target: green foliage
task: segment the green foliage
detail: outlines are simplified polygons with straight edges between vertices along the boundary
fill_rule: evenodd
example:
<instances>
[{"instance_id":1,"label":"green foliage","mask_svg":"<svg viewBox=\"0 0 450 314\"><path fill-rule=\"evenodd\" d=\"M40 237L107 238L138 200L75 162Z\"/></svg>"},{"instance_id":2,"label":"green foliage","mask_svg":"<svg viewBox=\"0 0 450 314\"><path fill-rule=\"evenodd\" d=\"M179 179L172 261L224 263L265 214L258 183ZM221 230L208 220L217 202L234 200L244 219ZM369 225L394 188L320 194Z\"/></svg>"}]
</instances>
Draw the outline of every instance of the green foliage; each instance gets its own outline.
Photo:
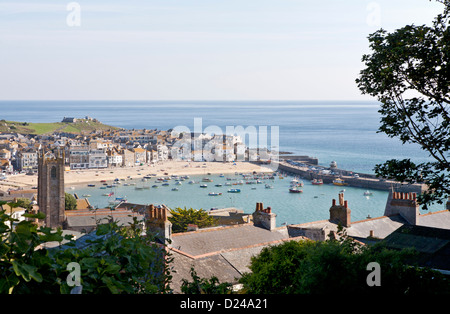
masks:
<instances>
[{"instance_id":1,"label":"green foliage","mask_svg":"<svg viewBox=\"0 0 450 314\"><path fill-rule=\"evenodd\" d=\"M73 287L69 286L67 279L71 271L67 269L68 263L77 262L80 266L80 278L83 293L95 294L100 293L165 293L170 291L171 270L168 266L172 259L162 246L155 243L150 235L144 235L141 225L135 218L133 224L128 227L118 226L116 222L99 225L93 237L86 241L86 247L77 247L69 236L62 237L62 231L38 226L27 220L19 222L8 215L4 211L0 211L0 293L28 294L33 293L43 294L52 293L69 293ZM47 248L42 244L56 240L60 246L51 249ZM43 214L25 214L27 218L44 219ZM17 203L7 203L13 207L17 207ZM63 240L69 241L62 245Z\"/></svg>"},{"instance_id":2,"label":"green foliage","mask_svg":"<svg viewBox=\"0 0 450 314\"><path fill-rule=\"evenodd\" d=\"M182 281L181 291L186 294L232 294L232 283L220 283L217 277L214 276L209 279L204 278L200 278L197 274L194 268L192 266L191 271L191 276L193 281L189 282L188 280L184 279Z\"/></svg>"},{"instance_id":3,"label":"green foliage","mask_svg":"<svg viewBox=\"0 0 450 314\"><path fill-rule=\"evenodd\" d=\"M170 210L172 217L168 218L172 225L172 229L174 233L187 231L188 224L196 224L199 228L203 228L213 226L217 224L217 220L202 209L198 210L191 208L187 209L186 206L184 209L178 208Z\"/></svg>"},{"instance_id":4,"label":"green foliage","mask_svg":"<svg viewBox=\"0 0 450 314\"><path fill-rule=\"evenodd\" d=\"M76 210L77 208L77 202L75 198L72 194L65 192L65 210Z\"/></svg>"},{"instance_id":5,"label":"green foliage","mask_svg":"<svg viewBox=\"0 0 450 314\"><path fill-rule=\"evenodd\" d=\"M444 0L444 12L436 17L432 26L420 25L408 25L391 33L381 29L372 34L368 37L372 53L362 56L365 66L356 82L361 92L375 97L382 103L379 111L382 116L379 131L391 137L400 139L403 144L408 143L417 144L433 158L433 162L416 164L407 159L402 161L392 160L376 166L375 171L378 176L390 178L411 183L426 183L429 187L428 191L419 196L419 202L425 206L435 201L441 203L450 193L450 180L448 176L450 169L449 153L450 149L450 31L449 23L450 15L450 1Z\"/></svg>"},{"instance_id":6,"label":"green foliage","mask_svg":"<svg viewBox=\"0 0 450 314\"><path fill-rule=\"evenodd\" d=\"M414 255L412 251L397 251L389 250L381 245L367 246L361 246L345 236L343 241L334 240L322 241L289 241L279 245L264 248L258 256L253 257L250 265L251 273L244 274L240 281L244 286L244 292L254 294L294 294L298 293L309 294L353 293L362 294L389 294L450 293L448 278L437 272L426 269L406 266L406 262L411 261ZM381 285L372 287L368 285L366 281L369 273L366 268L370 262L376 262L380 265Z\"/></svg>"},{"instance_id":7,"label":"green foliage","mask_svg":"<svg viewBox=\"0 0 450 314\"><path fill-rule=\"evenodd\" d=\"M16 202L18 206L24 208L28 210L31 210L33 207L31 203L30 199L26 198L17 198Z\"/></svg>"}]
</instances>

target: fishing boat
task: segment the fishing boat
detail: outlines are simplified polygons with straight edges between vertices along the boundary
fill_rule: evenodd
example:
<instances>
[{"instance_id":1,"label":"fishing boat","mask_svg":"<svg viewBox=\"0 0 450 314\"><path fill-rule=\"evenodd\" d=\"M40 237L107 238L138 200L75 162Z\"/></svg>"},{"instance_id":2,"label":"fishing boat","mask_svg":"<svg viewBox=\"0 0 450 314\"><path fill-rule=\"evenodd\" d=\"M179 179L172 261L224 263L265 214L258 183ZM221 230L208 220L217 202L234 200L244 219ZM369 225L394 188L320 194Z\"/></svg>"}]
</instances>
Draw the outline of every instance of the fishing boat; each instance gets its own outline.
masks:
<instances>
[{"instance_id":1,"label":"fishing boat","mask_svg":"<svg viewBox=\"0 0 450 314\"><path fill-rule=\"evenodd\" d=\"M179 181L178 181L174 184L177 185L181 185L183 184Z\"/></svg>"},{"instance_id":2,"label":"fishing boat","mask_svg":"<svg viewBox=\"0 0 450 314\"><path fill-rule=\"evenodd\" d=\"M166 182L161 185L163 186L169 186L169 183Z\"/></svg>"},{"instance_id":3,"label":"fishing boat","mask_svg":"<svg viewBox=\"0 0 450 314\"><path fill-rule=\"evenodd\" d=\"M289 190L290 193L301 193L304 191L302 190L297 188L299 187L291 187Z\"/></svg>"},{"instance_id":4,"label":"fishing boat","mask_svg":"<svg viewBox=\"0 0 450 314\"><path fill-rule=\"evenodd\" d=\"M364 196L369 196L373 195L373 193L367 190L367 191L364 192Z\"/></svg>"},{"instance_id":5,"label":"fishing boat","mask_svg":"<svg viewBox=\"0 0 450 314\"><path fill-rule=\"evenodd\" d=\"M158 185L154 184L156 185L152 185L152 188L158 188Z\"/></svg>"},{"instance_id":6,"label":"fishing boat","mask_svg":"<svg viewBox=\"0 0 450 314\"><path fill-rule=\"evenodd\" d=\"M203 184L199 186L202 188L207 188L207 184Z\"/></svg>"},{"instance_id":7,"label":"fishing boat","mask_svg":"<svg viewBox=\"0 0 450 314\"><path fill-rule=\"evenodd\" d=\"M202 182L213 182L213 180L209 178L204 178L203 177Z\"/></svg>"},{"instance_id":8,"label":"fishing boat","mask_svg":"<svg viewBox=\"0 0 450 314\"><path fill-rule=\"evenodd\" d=\"M218 187L222 187L222 184L217 184L214 186Z\"/></svg>"},{"instance_id":9,"label":"fishing boat","mask_svg":"<svg viewBox=\"0 0 450 314\"><path fill-rule=\"evenodd\" d=\"M173 188L170 190L174 191L178 191L180 189L176 188Z\"/></svg>"},{"instance_id":10,"label":"fishing boat","mask_svg":"<svg viewBox=\"0 0 450 314\"><path fill-rule=\"evenodd\" d=\"M316 185L321 185L323 184L323 180L321 179L313 179L311 183L311 184Z\"/></svg>"},{"instance_id":11,"label":"fishing boat","mask_svg":"<svg viewBox=\"0 0 450 314\"><path fill-rule=\"evenodd\" d=\"M339 186L344 186L348 185L343 179L339 178L338 178L334 180L333 179L333 184Z\"/></svg>"},{"instance_id":12,"label":"fishing boat","mask_svg":"<svg viewBox=\"0 0 450 314\"><path fill-rule=\"evenodd\" d=\"M211 192L207 195L212 196L218 196L223 194L221 193Z\"/></svg>"},{"instance_id":13,"label":"fishing boat","mask_svg":"<svg viewBox=\"0 0 450 314\"><path fill-rule=\"evenodd\" d=\"M268 184L265 184L265 188L268 189L273 189L273 186Z\"/></svg>"},{"instance_id":14,"label":"fishing boat","mask_svg":"<svg viewBox=\"0 0 450 314\"><path fill-rule=\"evenodd\" d=\"M239 193L242 191L239 189L230 189L229 188L228 193Z\"/></svg>"},{"instance_id":15,"label":"fishing boat","mask_svg":"<svg viewBox=\"0 0 450 314\"><path fill-rule=\"evenodd\" d=\"M89 184L86 186L91 187L95 187L95 184Z\"/></svg>"},{"instance_id":16,"label":"fishing boat","mask_svg":"<svg viewBox=\"0 0 450 314\"><path fill-rule=\"evenodd\" d=\"M123 202L126 202L127 201L125 197L117 197L113 200L111 200L110 199L109 204L113 205L115 204L119 204Z\"/></svg>"}]
</instances>

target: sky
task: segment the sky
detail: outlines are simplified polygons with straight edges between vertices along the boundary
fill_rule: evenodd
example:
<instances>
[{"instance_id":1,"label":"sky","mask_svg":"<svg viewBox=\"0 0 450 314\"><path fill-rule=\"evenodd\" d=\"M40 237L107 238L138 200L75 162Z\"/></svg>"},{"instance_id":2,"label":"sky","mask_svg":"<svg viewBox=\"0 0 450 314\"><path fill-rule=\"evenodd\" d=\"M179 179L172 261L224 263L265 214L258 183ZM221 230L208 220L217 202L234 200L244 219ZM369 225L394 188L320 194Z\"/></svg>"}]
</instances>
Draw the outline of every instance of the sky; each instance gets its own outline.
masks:
<instances>
[{"instance_id":1,"label":"sky","mask_svg":"<svg viewBox=\"0 0 450 314\"><path fill-rule=\"evenodd\" d=\"M381 28L391 31L409 24L431 24L433 17L442 11L442 5L433 0L384 0L376 1L354 0L155 0L99 1L95 0L63 1L0 1L0 100L371 100L370 96L362 95L354 82L363 66L361 56L369 52L367 36Z\"/></svg>"}]
</instances>

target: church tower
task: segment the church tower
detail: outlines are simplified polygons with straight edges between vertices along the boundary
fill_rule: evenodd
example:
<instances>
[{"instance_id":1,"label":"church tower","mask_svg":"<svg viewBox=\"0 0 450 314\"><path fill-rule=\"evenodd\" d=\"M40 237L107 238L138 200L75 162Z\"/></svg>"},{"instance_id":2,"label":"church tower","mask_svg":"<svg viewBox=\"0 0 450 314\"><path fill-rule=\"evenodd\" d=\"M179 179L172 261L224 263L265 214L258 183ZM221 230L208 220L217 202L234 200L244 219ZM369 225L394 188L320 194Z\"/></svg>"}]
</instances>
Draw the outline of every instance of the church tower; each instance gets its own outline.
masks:
<instances>
[{"instance_id":1,"label":"church tower","mask_svg":"<svg viewBox=\"0 0 450 314\"><path fill-rule=\"evenodd\" d=\"M46 216L43 221L46 227L55 228L62 227L65 220L65 202L64 179L64 155L58 150L56 155L50 152L45 154L41 151L38 158L38 201L39 211L45 214Z\"/></svg>"}]
</instances>

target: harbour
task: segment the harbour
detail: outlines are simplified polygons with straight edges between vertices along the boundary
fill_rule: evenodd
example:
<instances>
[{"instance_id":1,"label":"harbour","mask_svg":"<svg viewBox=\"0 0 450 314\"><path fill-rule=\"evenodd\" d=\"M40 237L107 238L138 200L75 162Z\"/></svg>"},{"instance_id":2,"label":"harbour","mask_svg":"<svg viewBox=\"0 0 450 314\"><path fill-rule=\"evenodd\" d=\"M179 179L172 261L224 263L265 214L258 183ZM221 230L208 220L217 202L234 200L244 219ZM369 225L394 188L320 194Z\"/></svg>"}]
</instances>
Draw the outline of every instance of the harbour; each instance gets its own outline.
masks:
<instances>
[{"instance_id":1,"label":"harbour","mask_svg":"<svg viewBox=\"0 0 450 314\"><path fill-rule=\"evenodd\" d=\"M391 180L387 180L383 178L379 178L375 175L339 169L335 162L330 163L330 167L326 167L318 165L318 160L307 156L286 156L281 158L275 167L280 170L308 180L321 180L326 184L333 184L338 178L341 182L336 185L354 187L371 190L375 190L388 191L392 188L400 192L413 192L420 193L425 190L425 185L419 184L409 184Z\"/></svg>"}]
</instances>

